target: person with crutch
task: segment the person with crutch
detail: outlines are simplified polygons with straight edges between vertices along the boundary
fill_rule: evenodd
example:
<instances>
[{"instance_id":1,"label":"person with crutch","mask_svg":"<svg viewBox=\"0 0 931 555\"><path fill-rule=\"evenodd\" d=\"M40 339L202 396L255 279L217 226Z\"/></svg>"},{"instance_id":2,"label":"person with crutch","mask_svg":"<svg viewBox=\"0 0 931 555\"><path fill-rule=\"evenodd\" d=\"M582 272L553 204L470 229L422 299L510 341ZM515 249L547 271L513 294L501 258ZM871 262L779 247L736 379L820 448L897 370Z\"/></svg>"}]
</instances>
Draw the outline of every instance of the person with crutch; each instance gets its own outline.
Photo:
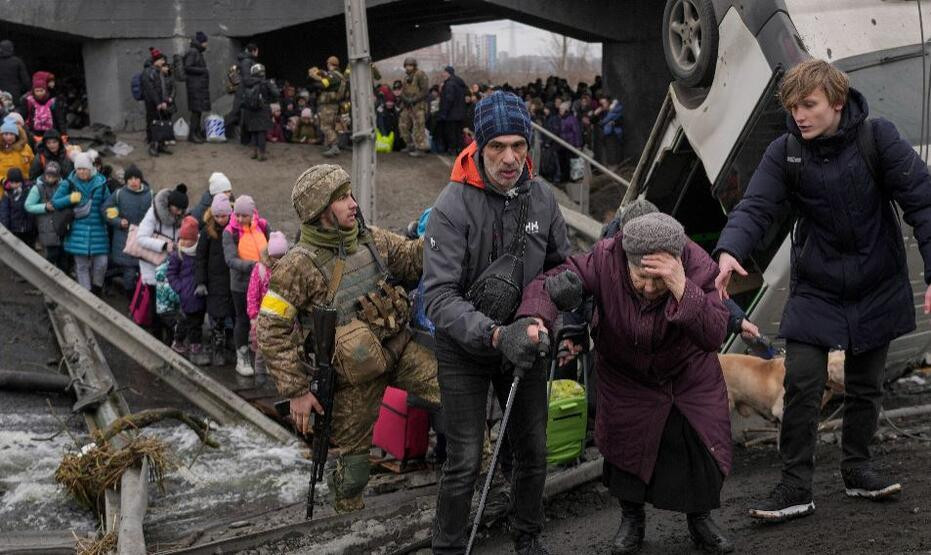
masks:
<instances>
[{"instance_id":1,"label":"person with crutch","mask_svg":"<svg viewBox=\"0 0 931 555\"><path fill-rule=\"evenodd\" d=\"M515 366L525 371L514 396L506 433L515 458L509 519L516 552L524 554L547 554L540 542L544 519L542 496L546 473L546 361L539 357L539 340L546 328L535 318L514 319L524 286L539 273L562 263L569 252L566 227L551 189L532 176L528 152L531 130L530 117L523 102L513 94L498 91L477 103L474 116L475 141L460 153L453 167L450 182L439 196L427 224L424 253L424 296L428 318L434 323L438 375L447 436L447 458L439 485L432 543L434 553L465 553L469 537L471 500L481 468L486 396L490 383L494 386L500 404L504 405L513 383Z\"/></svg>"},{"instance_id":2,"label":"person with crutch","mask_svg":"<svg viewBox=\"0 0 931 555\"><path fill-rule=\"evenodd\" d=\"M705 551L719 553L733 551L733 545L711 518L710 511L719 507L721 486L732 465L731 438L727 391L716 353L727 335L728 313L714 287L719 268L702 248L687 239L682 225L670 216L656 212L629 220L617 236L598 242L591 252L570 257L563 265L537 277L526 289L517 318L537 317L560 338L559 313L578 305L585 295L593 295L597 316L592 328L598 383L595 440L604 457L603 482L621 504L622 518L612 546L612 553L634 553L642 547L645 527L645 502L662 509L686 513L688 531L694 544ZM567 342L552 349L564 348L563 363L581 347Z\"/></svg>"}]
</instances>

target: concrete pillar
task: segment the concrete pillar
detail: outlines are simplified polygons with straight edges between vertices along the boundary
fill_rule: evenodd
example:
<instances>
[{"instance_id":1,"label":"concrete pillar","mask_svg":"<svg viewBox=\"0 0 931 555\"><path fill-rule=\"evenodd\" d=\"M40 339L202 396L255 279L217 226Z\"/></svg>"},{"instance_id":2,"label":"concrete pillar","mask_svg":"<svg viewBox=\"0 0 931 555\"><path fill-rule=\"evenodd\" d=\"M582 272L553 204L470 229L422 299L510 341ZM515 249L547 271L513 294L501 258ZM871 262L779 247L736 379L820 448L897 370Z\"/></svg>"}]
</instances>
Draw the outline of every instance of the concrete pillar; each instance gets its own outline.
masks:
<instances>
[{"instance_id":1,"label":"concrete pillar","mask_svg":"<svg viewBox=\"0 0 931 555\"><path fill-rule=\"evenodd\" d=\"M190 37L173 37L172 38L116 39L86 41L83 45L83 59L90 117L91 122L105 124L116 130L141 130L145 128L144 103L133 99L131 91L132 76L142 71L146 60L150 58L149 47L155 47L162 51L170 63L175 52L183 56L189 46ZM239 46L238 41L222 36L209 36L205 56L210 73L211 99L215 103L219 100L221 106L228 104L221 101L226 94L225 88L227 69L235 62ZM190 116L187 106L185 83L175 82L176 105L178 109L174 117L182 116L187 120Z\"/></svg>"},{"instance_id":2,"label":"concrete pillar","mask_svg":"<svg viewBox=\"0 0 931 555\"><path fill-rule=\"evenodd\" d=\"M605 90L613 97L619 98L624 107L623 128L623 136L620 159L631 158L638 161L640 153L646 142L658 112L669 86L673 79L666 65L661 42L658 37L627 42L603 42L603 60L602 67Z\"/></svg>"}]
</instances>

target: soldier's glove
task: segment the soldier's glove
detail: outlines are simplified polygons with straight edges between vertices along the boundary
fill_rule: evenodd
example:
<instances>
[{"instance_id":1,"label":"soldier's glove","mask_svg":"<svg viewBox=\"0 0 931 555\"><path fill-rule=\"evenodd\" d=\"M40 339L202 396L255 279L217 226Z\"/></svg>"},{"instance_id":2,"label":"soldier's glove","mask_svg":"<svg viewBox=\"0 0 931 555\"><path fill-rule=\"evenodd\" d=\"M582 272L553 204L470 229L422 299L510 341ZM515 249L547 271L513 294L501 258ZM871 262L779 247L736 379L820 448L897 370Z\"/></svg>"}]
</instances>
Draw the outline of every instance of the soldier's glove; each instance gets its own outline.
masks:
<instances>
[{"instance_id":1,"label":"soldier's glove","mask_svg":"<svg viewBox=\"0 0 931 555\"><path fill-rule=\"evenodd\" d=\"M199 284L196 288L194 294L195 292L195 296L200 297L204 297L208 295L208 291L207 288L205 284Z\"/></svg>"},{"instance_id":2,"label":"soldier's glove","mask_svg":"<svg viewBox=\"0 0 931 555\"><path fill-rule=\"evenodd\" d=\"M521 368L528 369L532 367L542 348L548 348L548 340L546 345L534 343L527 333L527 328L537 323L535 319L530 317L523 317L508 325L500 328L497 348L508 361ZM544 335L541 334L541 341Z\"/></svg>"},{"instance_id":3,"label":"soldier's glove","mask_svg":"<svg viewBox=\"0 0 931 555\"><path fill-rule=\"evenodd\" d=\"M568 269L558 274L547 277L544 284L545 289L556 306L558 310L563 312L572 311L580 306L584 297L584 293L581 280L578 275Z\"/></svg>"}]
</instances>

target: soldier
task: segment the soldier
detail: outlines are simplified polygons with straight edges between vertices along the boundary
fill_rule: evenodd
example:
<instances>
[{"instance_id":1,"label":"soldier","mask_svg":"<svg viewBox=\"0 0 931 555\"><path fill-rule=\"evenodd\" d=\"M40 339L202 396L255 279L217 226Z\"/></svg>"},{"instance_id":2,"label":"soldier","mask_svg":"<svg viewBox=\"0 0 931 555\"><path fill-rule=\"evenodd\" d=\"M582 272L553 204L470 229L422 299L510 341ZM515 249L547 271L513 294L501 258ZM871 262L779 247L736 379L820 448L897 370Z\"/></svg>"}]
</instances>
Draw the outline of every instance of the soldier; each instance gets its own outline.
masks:
<instances>
[{"instance_id":1,"label":"soldier","mask_svg":"<svg viewBox=\"0 0 931 555\"><path fill-rule=\"evenodd\" d=\"M290 399L291 417L301 434L311 430L310 410L322 413L322 407L309 389L312 377L307 375L299 360L301 339L293 334L295 320L309 315L314 306L331 306L338 311L334 363L338 378L334 402L331 441L338 447L338 462L327 477L333 507L340 513L363 509L362 493L369 479L369 454L373 428L386 385L394 385L439 407L437 364L431 352L412 340L407 326L411 307L403 287L388 285L388 276L416 282L422 273L423 240L411 241L381 229L365 227L352 194L349 174L338 165L317 165L305 171L296 181L291 198L302 224L300 240L277 264L257 320L257 339L268 369L281 395Z\"/></svg>"},{"instance_id":2,"label":"soldier","mask_svg":"<svg viewBox=\"0 0 931 555\"><path fill-rule=\"evenodd\" d=\"M426 136L426 118L428 110L429 80L425 73L417 68L417 60L410 57L404 60L404 68L407 75L403 80L402 93L400 99L401 112L399 118L399 125L401 136L406 144L406 150L412 158L421 156L430 149Z\"/></svg>"},{"instance_id":3,"label":"soldier","mask_svg":"<svg viewBox=\"0 0 931 555\"><path fill-rule=\"evenodd\" d=\"M344 99L348 85L348 79L339 69L339 59L335 56L331 56L326 60L327 71L322 73L317 67L313 67L308 70L308 76L317 82L322 91L318 97L318 113L320 126L325 138L324 144L328 148L323 152L324 156L331 157L339 154L337 126L339 117L340 102Z\"/></svg>"}]
</instances>

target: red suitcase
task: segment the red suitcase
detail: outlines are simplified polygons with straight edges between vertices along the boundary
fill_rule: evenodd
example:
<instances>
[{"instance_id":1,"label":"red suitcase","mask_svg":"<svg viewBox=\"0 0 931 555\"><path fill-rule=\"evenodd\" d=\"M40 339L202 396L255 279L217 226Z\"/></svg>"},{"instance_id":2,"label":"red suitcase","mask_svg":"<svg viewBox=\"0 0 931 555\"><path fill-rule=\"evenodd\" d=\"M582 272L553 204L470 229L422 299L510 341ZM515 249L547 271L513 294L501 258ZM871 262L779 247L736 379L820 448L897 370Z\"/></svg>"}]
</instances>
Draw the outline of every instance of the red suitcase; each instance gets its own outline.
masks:
<instances>
[{"instance_id":1,"label":"red suitcase","mask_svg":"<svg viewBox=\"0 0 931 555\"><path fill-rule=\"evenodd\" d=\"M429 416L427 410L408 406L408 392L389 386L385 391L378 418L375 423L373 435L373 444L387 452L400 461L404 461L422 458L426 455L429 439Z\"/></svg>"}]
</instances>

